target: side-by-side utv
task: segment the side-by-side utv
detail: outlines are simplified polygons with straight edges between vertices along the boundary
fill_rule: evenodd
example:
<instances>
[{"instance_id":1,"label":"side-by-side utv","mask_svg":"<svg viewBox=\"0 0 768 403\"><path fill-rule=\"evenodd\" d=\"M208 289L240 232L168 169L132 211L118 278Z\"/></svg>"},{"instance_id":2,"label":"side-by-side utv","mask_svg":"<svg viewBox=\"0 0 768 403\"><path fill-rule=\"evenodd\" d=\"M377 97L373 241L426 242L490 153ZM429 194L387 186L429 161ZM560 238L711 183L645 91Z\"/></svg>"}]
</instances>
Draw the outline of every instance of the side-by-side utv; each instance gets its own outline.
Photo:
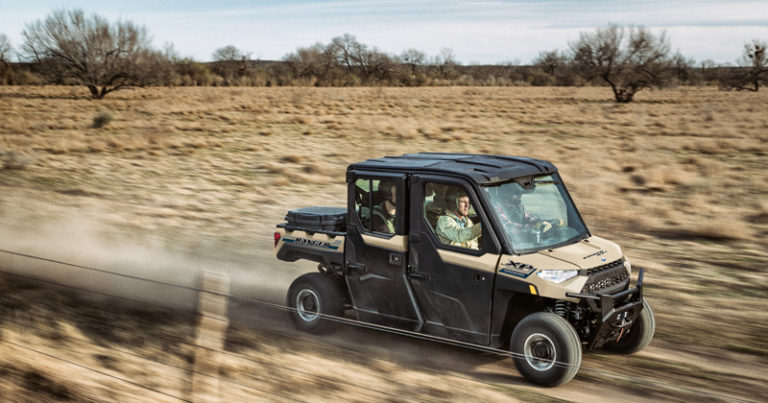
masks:
<instances>
[{"instance_id":1,"label":"side-by-side utv","mask_svg":"<svg viewBox=\"0 0 768 403\"><path fill-rule=\"evenodd\" d=\"M353 313L357 320L484 346L509 349L521 374L535 384L554 386L570 381L579 369L583 350L602 348L625 354L641 350L652 340L655 325L653 313L642 292L643 269L638 271L635 286L630 286L631 265L617 244L590 234L555 166L547 161L529 158L492 155L422 153L372 159L350 165L347 171L347 207L313 207L291 210L274 234L276 257L284 261L309 260L319 263L319 271L298 276L288 291L287 301L297 326L304 331L321 332L329 330L336 321L328 319Z\"/></svg>"}]
</instances>

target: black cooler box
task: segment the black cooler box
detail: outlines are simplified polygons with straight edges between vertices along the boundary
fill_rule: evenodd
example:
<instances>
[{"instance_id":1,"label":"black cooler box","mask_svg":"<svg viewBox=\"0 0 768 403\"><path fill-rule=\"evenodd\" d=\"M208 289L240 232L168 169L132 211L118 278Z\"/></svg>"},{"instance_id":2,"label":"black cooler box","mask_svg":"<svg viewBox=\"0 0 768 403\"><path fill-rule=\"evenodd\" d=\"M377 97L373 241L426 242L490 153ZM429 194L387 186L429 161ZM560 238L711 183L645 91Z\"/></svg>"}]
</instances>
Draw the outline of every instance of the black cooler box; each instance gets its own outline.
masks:
<instances>
[{"instance_id":1,"label":"black cooler box","mask_svg":"<svg viewBox=\"0 0 768 403\"><path fill-rule=\"evenodd\" d=\"M344 232L346 219L347 209L339 207L308 207L298 209L290 210L285 217L287 223L286 228L305 229L315 231L321 231Z\"/></svg>"}]
</instances>

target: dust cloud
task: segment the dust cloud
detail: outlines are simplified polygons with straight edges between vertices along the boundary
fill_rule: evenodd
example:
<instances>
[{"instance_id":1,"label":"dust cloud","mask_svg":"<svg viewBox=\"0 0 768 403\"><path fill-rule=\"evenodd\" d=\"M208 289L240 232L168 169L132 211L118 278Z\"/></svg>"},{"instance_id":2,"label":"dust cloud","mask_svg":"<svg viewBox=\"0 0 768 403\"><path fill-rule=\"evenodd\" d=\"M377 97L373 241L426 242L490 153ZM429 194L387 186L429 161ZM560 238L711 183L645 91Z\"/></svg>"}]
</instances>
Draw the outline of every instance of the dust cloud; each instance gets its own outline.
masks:
<instances>
[{"instance_id":1,"label":"dust cloud","mask_svg":"<svg viewBox=\"0 0 768 403\"><path fill-rule=\"evenodd\" d=\"M220 248L214 241L188 234L171 241L165 236L158 236L147 230L122 228L105 222L108 212L91 207L87 211L61 208L41 220L40 210L26 208L28 204L18 201L0 206L0 249L8 252L0 252L0 271L26 276L77 288L177 309L194 309L203 270L229 275L234 301L262 301L283 304L285 292L296 273L296 268L280 263L271 256L272 246L267 239L253 247L253 251L232 251Z\"/></svg>"}]
</instances>

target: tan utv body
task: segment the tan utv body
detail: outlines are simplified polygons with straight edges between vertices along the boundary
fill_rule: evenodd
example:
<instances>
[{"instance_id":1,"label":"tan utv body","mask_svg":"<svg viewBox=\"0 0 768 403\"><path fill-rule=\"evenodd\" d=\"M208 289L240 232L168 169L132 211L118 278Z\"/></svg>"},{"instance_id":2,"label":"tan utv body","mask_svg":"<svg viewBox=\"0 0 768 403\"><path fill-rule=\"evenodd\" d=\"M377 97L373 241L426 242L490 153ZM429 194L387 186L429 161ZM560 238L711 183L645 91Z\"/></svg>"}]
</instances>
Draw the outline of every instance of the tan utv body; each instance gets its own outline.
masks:
<instances>
[{"instance_id":1,"label":"tan utv body","mask_svg":"<svg viewBox=\"0 0 768 403\"><path fill-rule=\"evenodd\" d=\"M655 326L654 316L642 292L643 269L638 271L635 287L630 287L631 265L617 244L590 234L553 164L546 161L521 157L486 155L423 153L368 160L350 165L347 172L348 196L347 207L314 207L291 210L275 232L275 256L284 261L309 260L319 263L319 271L299 276L288 290L287 303L299 329L320 333L333 329L334 317L344 317L350 310L357 320L442 338L509 350L518 370L530 382L551 387L570 381L578 371L583 350L603 348L619 353L633 353L645 347L653 337Z\"/></svg>"}]
</instances>

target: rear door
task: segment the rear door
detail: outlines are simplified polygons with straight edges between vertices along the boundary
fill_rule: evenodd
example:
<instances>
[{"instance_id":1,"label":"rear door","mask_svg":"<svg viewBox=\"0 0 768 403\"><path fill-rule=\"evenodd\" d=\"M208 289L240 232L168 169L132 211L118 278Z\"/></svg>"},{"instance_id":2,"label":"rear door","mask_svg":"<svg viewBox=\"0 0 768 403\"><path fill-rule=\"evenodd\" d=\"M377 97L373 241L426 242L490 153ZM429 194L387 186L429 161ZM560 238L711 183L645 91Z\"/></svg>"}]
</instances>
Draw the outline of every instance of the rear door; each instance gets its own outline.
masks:
<instances>
[{"instance_id":1,"label":"rear door","mask_svg":"<svg viewBox=\"0 0 768 403\"><path fill-rule=\"evenodd\" d=\"M406 278L407 256L408 251L405 220L407 216L407 197L406 176L402 174L387 174L353 171L348 173L348 210L347 239L345 244L346 272L345 277L357 317L361 320L409 330L417 330L422 324L415 306L415 300ZM388 225L381 225L381 220L388 217L394 218ZM390 196L391 186L395 188L395 199ZM392 205L396 206L394 214L389 214ZM389 199L390 205L384 204Z\"/></svg>"},{"instance_id":2,"label":"rear door","mask_svg":"<svg viewBox=\"0 0 768 403\"><path fill-rule=\"evenodd\" d=\"M467 182L423 175L412 177L408 251L409 255L408 277L412 286L425 321L424 331L431 334L481 344L489 344L490 322L495 272L500 256L499 244L488 225L488 220L479 203L478 197ZM473 224L483 226L479 237L472 242L462 238L453 244L437 233L446 234L445 230L438 230L442 220L455 219L456 199L462 195L467 197L472 207L468 212Z\"/></svg>"}]
</instances>

